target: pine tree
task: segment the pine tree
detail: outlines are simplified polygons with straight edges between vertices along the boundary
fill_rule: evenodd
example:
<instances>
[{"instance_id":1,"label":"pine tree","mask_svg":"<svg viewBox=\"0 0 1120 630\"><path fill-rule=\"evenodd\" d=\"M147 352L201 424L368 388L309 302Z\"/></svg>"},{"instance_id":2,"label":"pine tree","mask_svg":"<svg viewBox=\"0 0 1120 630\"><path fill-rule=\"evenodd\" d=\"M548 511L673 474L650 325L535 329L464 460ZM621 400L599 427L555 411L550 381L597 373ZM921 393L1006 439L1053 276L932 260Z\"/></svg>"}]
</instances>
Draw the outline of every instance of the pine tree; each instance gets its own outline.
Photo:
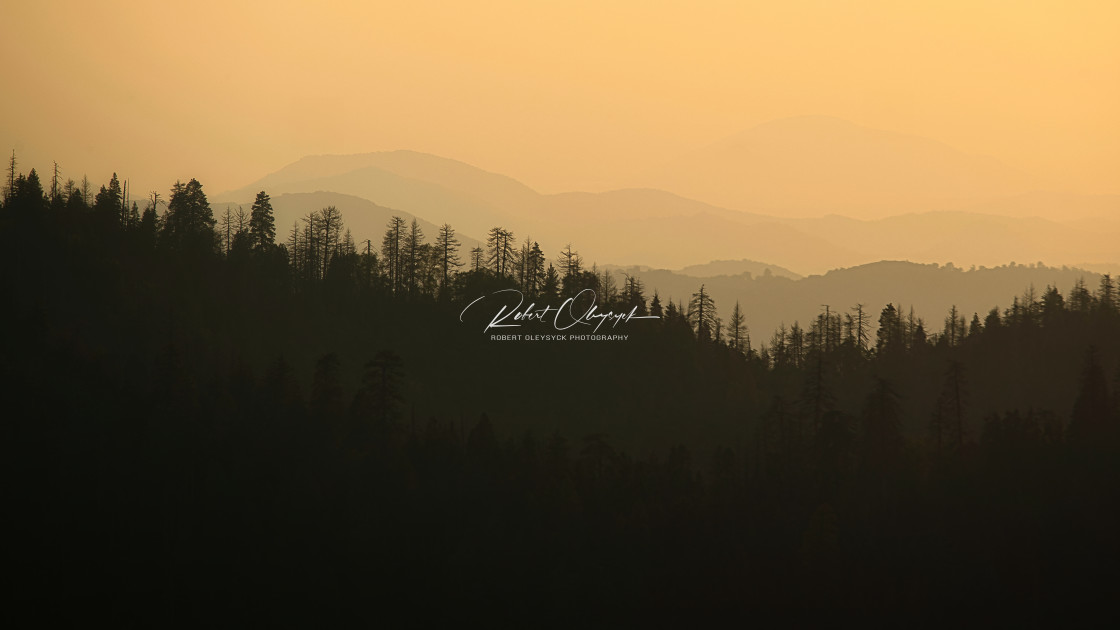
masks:
<instances>
[{"instance_id":1,"label":"pine tree","mask_svg":"<svg viewBox=\"0 0 1120 630\"><path fill-rule=\"evenodd\" d=\"M1093 298L1086 286L1083 278L1079 278L1070 293L1069 304L1070 310L1076 313L1087 314L1093 308Z\"/></svg>"},{"instance_id":2,"label":"pine tree","mask_svg":"<svg viewBox=\"0 0 1120 630\"><path fill-rule=\"evenodd\" d=\"M15 188L17 172L17 161L15 152L13 149L9 162L9 166L5 186L3 197L4 204L7 206L15 192Z\"/></svg>"},{"instance_id":3,"label":"pine tree","mask_svg":"<svg viewBox=\"0 0 1120 630\"><path fill-rule=\"evenodd\" d=\"M661 318L664 315L659 293L655 290L653 298L651 299L649 313L650 315Z\"/></svg>"},{"instance_id":4,"label":"pine tree","mask_svg":"<svg viewBox=\"0 0 1120 630\"><path fill-rule=\"evenodd\" d=\"M882 310L879 320L879 328L877 332L876 351L880 356L886 356L904 349L903 330L903 323L898 311L893 304L889 304Z\"/></svg>"},{"instance_id":5,"label":"pine tree","mask_svg":"<svg viewBox=\"0 0 1120 630\"><path fill-rule=\"evenodd\" d=\"M513 245L513 233L500 227L494 227L489 231L487 242L487 263L495 274L501 278L512 276L512 263L514 258Z\"/></svg>"},{"instance_id":6,"label":"pine tree","mask_svg":"<svg viewBox=\"0 0 1120 630\"><path fill-rule=\"evenodd\" d=\"M978 314L974 312L973 317L969 325L967 336L971 339L979 338L983 331L983 325Z\"/></svg>"},{"instance_id":7,"label":"pine tree","mask_svg":"<svg viewBox=\"0 0 1120 630\"><path fill-rule=\"evenodd\" d=\"M598 293L600 302L605 308L609 308L614 304L618 297L618 293L615 281L612 273L608 270L604 270L599 276L599 289Z\"/></svg>"},{"instance_id":8,"label":"pine tree","mask_svg":"<svg viewBox=\"0 0 1120 630\"><path fill-rule=\"evenodd\" d=\"M403 258L404 285L406 293L410 296L415 296L419 288L419 281L425 263L423 254L424 236L417 220L414 218L411 223L407 234L404 239Z\"/></svg>"},{"instance_id":9,"label":"pine tree","mask_svg":"<svg viewBox=\"0 0 1120 630\"><path fill-rule=\"evenodd\" d=\"M966 324L964 318L960 314L955 304L953 304L945 320L943 337L951 348L957 346L963 341Z\"/></svg>"},{"instance_id":10,"label":"pine tree","mask_svg":"<svg viewBox=\"0 0 1120 630\"><path fill-rule=\"evenodd\" d=\"M541 299L547 301L553 301L559 297L561 281L558 272L550 262L544 275L544 279L541 285L540 294Z\"/></svg>"},{"instance_id":11,"label":"pine tree","mask_svg":"<svg viewBox=\"0 0 1120 630\"><path fill-rule=\"evenodd\" d=\"M276 229L274 213L269 195L263 190L257 194L251 209L249 224L249 232L253 249L259 251L265 251L275 246Z\"/></svg>"},{"instance_id":12,"label":"pine tree","mask_svg":"<svg viewBox=\"0 0 1120 630\"><path fill-rule=\"evenodd\" d=\"M644 296L644 286L640 279L635 276L624 274L624 278L622 298L623 307L628 310L633 310L637 316L645 316L649 314Z\"/></svg>"},{"instance_id":13,"label":"pine tree","mask_svg":"<svg viewBox=\"0 0 1120 630\"><path fill-rule=\"evenodd\" d=\"M539 291L544 278L544 262L545 258L538 243L527 237L517 256L517 281L523 292L529 295L536 295Z\"/></svg>"},{"instance_id":14,"label":"pine tree","mask_svg":"<svg viewBox=\"0 0 1120 630\"><path fill-rule=\"evenodd\" d=\"M439 262L440 282L439 286L442 294L446 295L449 289L451 275L463 264L459 257L458 250L461 244L455 236L455 232L451 225L444 223L439 230L436 242L436 252Z\"/></svg>"},{"instance_id":15,"label":"pine tree","mask_svg":"<svg viewBox=\"0 0 1120 630\"><path fill-rule=\"evenodd\" d=\"M990 333L999 330L1002 326L1002 319L998 307L993 307L984 319L984 329Z\"/></svg>"},{"instance_id":16,"label":"pine tree","mask_svg":"<svg viewBox=\"0 0 1120 630\"><path fill-rule=\"evenodd\" d=\"M385 267L385 274L391 291L395 293L400 292L402 285L402 252L405 223L400 216L392 216L382 242L382 262Z\"/></svg>"},{"instance_id":17,"label":"pine tree","mask_svg":"<svg viewBox=\"0 0 1120 630\"><path fill-rule=\"evenodd\" d=\"M321 209L317 215L315 223L319 247L318 278L325 278L331 261L341 250L343 230L343 221L341 213L335 206L328 206Z\"/></svg>"},{"instance_id":18,"label":"pine tree","mask_svg":"<svg viewBox=\"0 0 1120 630\"><path fill-rule=\"evenodd\" d=\"M687 309L687 320L694 329L700 341L710 341L714 339L717 315L714 301L705 289L705 285L702 284L698 292L693 294Z\"/></svg>"},{"instance_id":19,"label":"pine tree","mask_svg":"<svg viewBox=\"0 0 1120 630\"><path fill-rule=\"evenodd\" d=\"M1098 291L1096 297L1096 302L1099 309L1106 313L1115 314L1120 308L1114 283L1110 274L1104 273L1101 278Z\"/></svg>"},{"instance_id":20,"label":"pine tree","mask_svg":"<svg viewBox=\"0 0 1120 630\"><path fill-rule=\"evenodd\" d=\"M117 175L113 172L108 188L102 185L94 200L94 210L101 216L107 219L111 218L119 222L120 216L120 211L123 201L123 192Z\"/></svg>"},{"instance_id":21,"label":"pine tree","mask_svg":"<svg viewBox=\"0 0 1120 630\"><path fill-rule=\"evenodd\" d=\"M731 317L728 328L728 335L730 347L735 350L745 355L749 354L750 350L749 335L745 321L745 316L741 308L739 301L736 301L732 311Z\"/></svg>"},{"instance_id":22,"label":"pine tree","mask_svg":"<svg viewBox=\"0 0 1120 630\"><path fill-rule=\"evenodd\" d=\"M1043 295L1041 317L1042 325L1047 327L1055 325L1061 320L1065 311L1065 306L1064 299L1057 288L1048 285Z\"/></svg>"},{"instance_id":23,"label":"pine tree","mask_svg":"<svg viewBox=\"0 0 1120 630\"><path fill-rule=\"evenodd\" d=\"M149 248L155 245L159 230L158 201L158 193L153 191L151 200L143 212L140 219L138 230L139 237L142 243Z\"/></svg>"},{"instance_id":24,"label":"pine tree","mask_svg":"<svg viewBox=\"0 0 1120 630\"><path fill-rule=\"evenodd\" d=\"M201 185L197 180L192 179L187 183L176 182L172 189L167 211L164 217L160 241L173 250L188 251L199 253L216 253L218 249L218 237L214 230L216 222Z\"/></svg>"}]
</instances>

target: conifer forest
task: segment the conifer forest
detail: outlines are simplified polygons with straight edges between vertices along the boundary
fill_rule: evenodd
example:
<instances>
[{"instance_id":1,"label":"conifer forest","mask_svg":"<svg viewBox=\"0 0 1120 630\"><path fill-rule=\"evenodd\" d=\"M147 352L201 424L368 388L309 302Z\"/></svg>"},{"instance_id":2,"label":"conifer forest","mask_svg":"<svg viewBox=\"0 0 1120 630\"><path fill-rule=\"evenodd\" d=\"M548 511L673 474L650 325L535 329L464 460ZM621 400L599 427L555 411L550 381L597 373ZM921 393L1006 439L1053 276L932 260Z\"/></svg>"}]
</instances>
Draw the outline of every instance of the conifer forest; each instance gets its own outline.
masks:
<instances>
[{"instance_id":1,"label":"conifer forest","mask_svg":"<svg viewBox=\"0 0 1120 630\"><path fill-rule=\"evenodd\" d=\"M13 157L0 207L0 276L4 333L0 336L10 537L15 600L33 604L41 621L88 613L120 620L269 623L343 618L378 624L391 612L446 621L475 616L498 626L576 626L723 619L738 623L838 612L932 614L981 608L1026 613L1107 605L1120 590L1120 292L1111 276L1070 286L1012 287L986 312L916 313L906 304L830 304L811 319L763 331L745 326L752 305L717 303L700 280L690 295L667 295L633 276L605 271L579 254L578 230L566 249L550 252L511 225L495 226L477 247L465 247L450 223L427 235L417 222L395 217L378 240L355 240L337 207L312 208L294 225L278 225L266 190L247 208L213 209L201 183L193 179L136 201L117 177L93 184L17 167ZM493 318L502 295L534 304L616 314L588 334L628 336L624 341L494 341Z\"/></svg>"}]
</instances>

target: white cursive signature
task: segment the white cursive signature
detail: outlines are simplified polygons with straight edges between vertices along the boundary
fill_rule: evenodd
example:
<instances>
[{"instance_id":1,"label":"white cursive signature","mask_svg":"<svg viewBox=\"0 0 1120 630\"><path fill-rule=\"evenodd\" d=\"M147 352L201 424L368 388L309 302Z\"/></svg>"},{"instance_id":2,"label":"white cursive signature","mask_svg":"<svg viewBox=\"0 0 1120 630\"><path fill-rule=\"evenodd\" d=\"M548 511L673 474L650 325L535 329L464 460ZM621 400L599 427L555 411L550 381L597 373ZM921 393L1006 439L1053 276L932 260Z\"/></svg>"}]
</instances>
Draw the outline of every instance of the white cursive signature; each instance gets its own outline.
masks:
<instances>
[{"instance_id":1,"label":"white cursive signature","mask_svg":"<svg viewBox=\"0 0 1120 630\"><path fill-rule=\"evenodd\" d=\"M637 319L659 319L659 316L650 315L642 316L636 315L637 305L628 312L599 312L597 302L597 295L593 289L585 289L576 295L568 298L558 307L546 305L539 307L533 302L525 306L525 297L518 289L503 289L495 292L491 296L501 293L516 293L519 301L513 309L504 304L485 327L483 333L495 328L519 327L529 322L546 322L550 320L556 330L563 331L571 329L579 325L591 326L596 333L605 322L612 321L611 327L617 327L619 323ZM586 293L590 293L591 304L584 312L578 312L574 302ZM461 323L467 310L489 296L480 296L465 307L460 315Z\"/></svg>"}]
</instances>

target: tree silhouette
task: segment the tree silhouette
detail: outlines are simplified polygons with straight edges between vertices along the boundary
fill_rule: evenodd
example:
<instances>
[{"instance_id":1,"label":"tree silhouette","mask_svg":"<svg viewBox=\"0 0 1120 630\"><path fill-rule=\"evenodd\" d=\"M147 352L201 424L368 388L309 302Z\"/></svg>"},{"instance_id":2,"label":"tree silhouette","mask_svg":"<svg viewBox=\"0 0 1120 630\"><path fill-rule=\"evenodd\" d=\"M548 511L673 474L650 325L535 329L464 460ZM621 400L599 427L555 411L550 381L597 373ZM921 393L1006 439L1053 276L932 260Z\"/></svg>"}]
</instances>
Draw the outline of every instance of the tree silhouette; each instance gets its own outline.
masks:
<instances>
[{"instance_id":1,"label":"tree silhouette","mask_svg":"<svg viewBox=\"0 0 1120 630\"><path fill-rule=\"evenodd\" d=\"M653 297L650 302L649 314L656 317L662 317L664 314L660 298L658 293L655 289Z\"/></svg>"},{"instance_id":2,"label":"tree silhouette","mask_svg":"<svg viewBox=\"0 0 1120 630\"><path fill-rule=\"evenodd\" d=\"M404 277L404 285L407 295L414 297L419 291L419 281L426 261L423 254L424 236L417 220L413 218L409 230L404 239L402 255L403 259L402 266Z\"/></svg>"},{"instance_id":3,"label":"tree silhouette","mask_svg":"<svg viewBox=\"0 0 1120 630\"><path fill-rule=\"evenodd\" d=\"M390 289L393 293L399 293L403 286L403 251L405 222L400 216L392 216L382 242L382 262L384 270Z\"/></svg>"},{"instance_id":4,"label":"tree silhouette","mask_svg":"<svg viewBox=\"0 0 1120 630\"><path fill-rule=\"evenodd\" d=\"M265 251L275 246L276 231L274 214L269 195L263 190L258 192L251 208L249 224L249 232L253 249L259 251Z\"/></svg>"},{"instance_id":5,"label":"tree silhouette","mask_svg":"<svg viewBox=\"0 0 1120 630\"><path fill-rule=\"evenodd\" d=\"M559 275L553 265L550 262L545 273L540 292L540 297L547 301L554 300L560 296L561 283Z\"/></svg>"},{"instance_id":6,"label":"tree silhouette","mask_svg":"<svg viewBox=\"0 0 1120 630\"><path fill-rule=\"evenodd\" d=\"M463 264L459 257L458 250L461 244L455 236L455 232L451 225L444 223L439 230L436 242L436 253L438 260L440 279L439 287L441 294L446 297L449 291L451 276Z\"/></svg>"},{"instance_id":7,"label":"tree silhouette","mask_svg":"<svg viewBox=\"0 0 1120 630\"><path fill-rule=\"evenodd\" d=\"M749 357L751 351L750 346L750 342L748 329L745 323L745 316L737 299L733 308L728 327L728 336L729 344L732 349Z\"/></svg>"},{"instance_id":8,"label":"tree silhouette","mask_svg":"<svg viewBox=\"0 0 1120 630\"><path fill-rule=\"evenodd\" d=\"M558 256L558 264L562 279L566 280L577 275L582 271L583 263L582 257L572 249L571 243L568 243Z\"/></svg>"},{"instance_id":9,"label":"tree silhouette","mask_svg":"<svg viewBox=\"0 0 1120 630\"><path fill-rule=\"evenodd\" d=\"M495 275L501 278L511 276L512 264L514 259L513 240L513 233L500 227L495 227L490 230L487 240L487 263Z\"/></svg>"},{"instance_id":10,"label":"tree silhouette","mask_svg":"<svg viewBox=\"0 0 1120 630\"><path fill-rule=\"evenodd\" d=\"M197 180L191 179L185 184L178 182L172 188L167 211L163 219L162 231L160 236L162 244L172 250L187 253L216 253L218 249L218 238L215 229L216 221L201 185Z\"/></svg>"},{"instance_id":11,"label":"tree silhouette","mask_svg":"<svg viewBox=\"0 0 1120 630\"><path fill-rule=\"evenodd\" d=\"M3 195L3 201L5 205L9 204L14 194L17 174L17 161L15 151L13 150L9 160L9 165Z\"/></svg>"},{"instance_id":12,"label":"tree silhouette","mask_svg":"<svg viewBox=\"0 0 1120 630\"><path fill-rule=\"evenodd\" d=\"M700 341L709 341L713 339L716 326L716 309L714 301L705 289L705 285L702 284L698 292L694 293L689 303L686 317L689 323L694 329Z\"/></svg>"},{"instance_id":13,"label":"tree silhouette","mask_svg":"<svg viewBox=\"0 0 1120 630\"><path fill-rule=\"evenodd\" d=\"M649 314L644 295L644 286L641 280L635 276L628 274L624 274L623 292L621 298L622 304L624 309L629 310L633 309L638 316L645 316Z\"/></svg>"},{"instance_id":14,"label":"tree silhouette","mask_svg":"<svg viewBox=\"0 0 1120 630\"><path fill-rule=\"evenodd\" d=\"M121 185L117 177L116 173L113 173L108 188L102 185L94 200L94 210L99 214L107 221L120 221L121 215L121 210L124 203L124 197Z\"/></svg>"}]
</instances>

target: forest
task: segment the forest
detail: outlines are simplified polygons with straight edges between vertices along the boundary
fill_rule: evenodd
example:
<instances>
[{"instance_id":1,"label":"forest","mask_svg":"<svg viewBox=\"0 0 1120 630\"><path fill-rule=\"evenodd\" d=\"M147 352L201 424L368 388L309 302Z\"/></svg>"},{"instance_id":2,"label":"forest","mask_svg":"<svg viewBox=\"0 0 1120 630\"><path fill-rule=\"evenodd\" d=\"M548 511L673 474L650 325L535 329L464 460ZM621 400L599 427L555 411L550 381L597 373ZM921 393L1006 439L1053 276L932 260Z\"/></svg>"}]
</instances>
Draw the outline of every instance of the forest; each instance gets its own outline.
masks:
<instances>
[{"instance_id":1,"label":"forest","mask_svg":"<svg viewBox=\"0 0 1120 630\"><path fill-rule=\"evenodd\" d=\"M666 296L632 276L617 277L585 262L573 244L554 254L498 225L483 245L464 252L450 224L429 239L415 222L391 221L381 242L355 241L335 207L313 208L294 226L276 226L267 191L248 208L215 213L196 179L134 202L116 175L102 187L20 172L12 156L0 208L0 280L3 284L5 333L0 337L14 550L15 597L45 615L192 621L283 622L300 616L378 621L393 613L448 620L479 617L503 624L562 625L640 620L756 619L761 611L797 615L990 609L1021 613L1110 605L1120 586L1116 565L1120 541L1120 294L1108 274L1095 286L1009 288L1005 303L979 315L952 311L929 321L902 304L827 306L811 321L765 332L746 329L743 304L715 304L702 284L689 296ZM595 293L600 309L658 317L629 323L621 343L497 343L461 317L466 303L513 288L542 305Z\"/></svg>"}]
</instances>

